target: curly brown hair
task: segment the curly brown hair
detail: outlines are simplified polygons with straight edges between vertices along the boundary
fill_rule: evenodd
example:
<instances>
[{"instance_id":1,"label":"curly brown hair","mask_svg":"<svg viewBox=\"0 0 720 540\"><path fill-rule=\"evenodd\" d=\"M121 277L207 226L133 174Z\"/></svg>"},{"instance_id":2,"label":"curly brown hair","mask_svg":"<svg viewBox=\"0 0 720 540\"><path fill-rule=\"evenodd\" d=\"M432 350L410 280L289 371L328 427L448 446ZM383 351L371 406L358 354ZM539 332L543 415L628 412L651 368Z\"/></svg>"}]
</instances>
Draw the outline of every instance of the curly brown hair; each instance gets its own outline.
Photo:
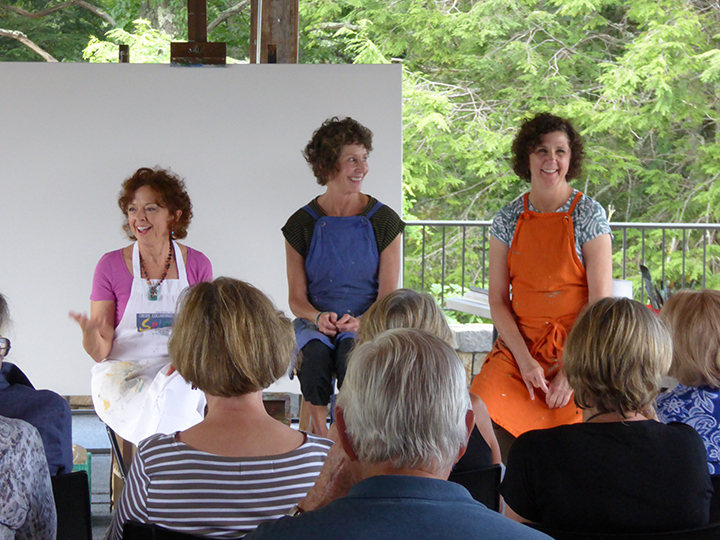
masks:
<instances>
[{"instance_id":1,"label":"curly brown hair","mask_svg":"<svg viewBox=\"0 0 720 540\"><path fill-rule=\"evenodd\" d=\"M127 208L132 203L136 191L146 185L158 194L158 205L167 209L173 216L178 210L182 211L180 217L170 225L172 238L181 239L187 237L187 229L193 216L192 209L192 204L186 190L184 180L168 170L157 167L155 169L147 168L140 168L130 177L123 182L118 201L118 205L125 217L123 229L131 240L136 240L129 226L127 218Z\"/></svg>"},{"instance_id":2,"label":"curly brown hair","mask_svg":"<svg viewBox=\"0 0 720 540\"><path fill-rule=\"evenodd\" d=\"M316 130L302 153L305 159L310 165L318 183L323 186L327 184L330 177L337 169L337 162L340 156L343 146L354 144L363 145L368 152L372 151L372 131L350 117L340 120L337 116L324 121L321 127Z\"/></svg>"},{"instance_id":3,"label":"curly brown hair","mask_svg":"<svg viewBox=\"0 0 720 540\"><path fill-rule=\"evenodd\" d=\"M531 178L529 164L529 156L540 144L544 135L555 132L564 132L569 139L571 155L566 181L569 181L580 176L584 157L584 149L582 140L579 134L568 120L548 113L541 113L523 123L512 145L512 167L515 174L529 183Z\"/></svg>"}]
</instances>

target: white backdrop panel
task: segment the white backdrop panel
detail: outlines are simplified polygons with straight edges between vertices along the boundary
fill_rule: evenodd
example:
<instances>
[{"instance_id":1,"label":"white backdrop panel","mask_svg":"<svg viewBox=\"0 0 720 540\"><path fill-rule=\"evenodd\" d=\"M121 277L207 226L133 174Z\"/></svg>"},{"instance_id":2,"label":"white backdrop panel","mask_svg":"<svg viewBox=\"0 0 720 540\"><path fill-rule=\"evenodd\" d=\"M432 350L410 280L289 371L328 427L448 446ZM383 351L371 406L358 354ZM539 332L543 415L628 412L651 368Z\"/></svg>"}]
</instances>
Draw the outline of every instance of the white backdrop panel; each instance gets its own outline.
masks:
<instances>
[{"instance_id":1,"label":"white backdrop panel","mask_svg":"<svg viewBox=\"0 0 720 540\"><path fill-rule=\"evenodd\" d=\"M376 137L364 190L401 212L402 135L400 66L389 65L246 65L223 68L182 68L159 65L0 63L0 180L2 203L0 214L0 290L9 299L13 325L8 333L14 345L8 359L20 365L38 388L49 388L65 395L88 395L92 361L82 349L80 328L67 317L68 310L88 311L93 269L102 254L130 243L121 231L122 216L116 202L121 182L141 166L167 166L186 179L195 214L185 243L204 252L213 262L215 276L225 275L247 280L269 294L280 308L288 311L283 238L280 229L290 214L321 192L300 152L322 120L332 116L351 116L372 129ZM297 389L296 385L283 382L278 389Z\"/></svg>"}]
</instances>

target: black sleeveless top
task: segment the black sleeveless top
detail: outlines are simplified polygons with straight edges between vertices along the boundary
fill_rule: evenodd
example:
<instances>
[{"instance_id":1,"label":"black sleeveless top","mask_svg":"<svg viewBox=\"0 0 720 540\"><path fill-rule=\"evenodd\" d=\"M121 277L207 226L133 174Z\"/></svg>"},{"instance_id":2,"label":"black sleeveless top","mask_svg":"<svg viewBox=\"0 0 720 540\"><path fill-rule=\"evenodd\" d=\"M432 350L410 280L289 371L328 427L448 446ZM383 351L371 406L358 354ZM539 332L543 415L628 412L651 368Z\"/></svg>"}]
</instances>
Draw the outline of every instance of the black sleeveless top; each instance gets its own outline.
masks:
<instances>
[{"instance_id":1,"label":"black sleeveless top","mask_svg":"<svg viewBox=\"0 0 720 540\"><path fill-rule=\"evenodd\" d=\"M477 470L492 465L492 453L491 449L476 426L474 426L469 439L465 454L462 457L455 465L452 472L455 473Z\"/></svg>"}]
</instances>

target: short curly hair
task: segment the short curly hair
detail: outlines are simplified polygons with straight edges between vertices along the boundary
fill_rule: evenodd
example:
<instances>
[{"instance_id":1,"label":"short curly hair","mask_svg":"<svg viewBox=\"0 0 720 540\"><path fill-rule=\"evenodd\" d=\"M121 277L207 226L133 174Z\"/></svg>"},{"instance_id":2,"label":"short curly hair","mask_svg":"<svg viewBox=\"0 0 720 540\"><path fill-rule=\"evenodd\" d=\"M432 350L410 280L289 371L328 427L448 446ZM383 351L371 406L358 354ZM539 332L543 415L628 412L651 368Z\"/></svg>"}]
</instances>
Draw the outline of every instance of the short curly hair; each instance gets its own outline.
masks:
<instances>
[{"instance_id":1,"label":"short curly hair","mask_svg":"<svg viewBox=\"0 0 720 540\"><path fill-rule=\"evenodd\" d=\"M584 148L582 140L579 134L568 120L548 113L541 113L523 123L512 144L512 168L516 175L530 183L531 177L529 165L529 156L540 144L544 135L555 132L562 132L566 134L570 143L571 156L566 180L569 181L579 177L582 171L582 164L584 157Z\"/></svg>"},{"instance_id":2,"label":"short curly hair","mask_svg":"<svg viewBox=\"0 0 720 540\"><path fill-rule=\"evenodd\" d=\"M350 117L341 120L337 116L324 121L321 127L316 130L302 153L305 159L311 167L318 184L322 186L326 185L330 177L337 169L337 162L341 154L343 146L354 144L363 145L369 154L372 150L372 131Z\"/></svg>"},{"instance_id":3,"label":"short curly hair","mask_svg":"<svg viewBox=\"0 0 720 540\"><path fill-rule=\"evenodd\" d=\"M124 181L118 199L118 205L125 217L123 228L130 240L136 240L129 226L127 218L127 208L132 203L136 191L143 186L147 186L157 193L159 206L165 208L173 215L180 209L181 215L171 226L171 234L173 238L180 239L187 237L187 230L193 215L191 201L186 189L184 180L169 170L157 168L140 168L130 177Z\"/></svg>"}]
</instances>

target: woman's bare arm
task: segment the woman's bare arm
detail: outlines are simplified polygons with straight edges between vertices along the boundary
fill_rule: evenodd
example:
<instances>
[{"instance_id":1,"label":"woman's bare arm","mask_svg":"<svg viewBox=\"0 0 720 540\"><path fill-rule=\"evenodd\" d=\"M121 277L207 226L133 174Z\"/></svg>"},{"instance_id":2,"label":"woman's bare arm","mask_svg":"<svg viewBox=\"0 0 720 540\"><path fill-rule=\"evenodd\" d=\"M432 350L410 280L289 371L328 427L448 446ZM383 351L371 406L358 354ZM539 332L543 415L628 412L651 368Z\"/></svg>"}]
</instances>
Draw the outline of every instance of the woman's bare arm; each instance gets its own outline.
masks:
<instances>
[{"instance_id":1,"label":"woman's bare arm","mask_svg":"<svg viewBox=\"0 0 720 540\"><path fill-rule=\"evenodd\" d=\"M307 275L305 269L305 259L285 240L287 280L288 280L289 304L290 308L293 314L297 317L303 318L314 322L320 312L311 305L307 298ZM337 332L336 321L337 323L337 314L333 313L324 313L317 322L319 330L328 336L334 336Z\"/></svg>"},{"instance_id":2,"label":"woman's bare arm","mask_svg":"<svg viewBox=\"0 0 720 540\"><path fill-rule=\"evenodd\" d=\"M490 448L492 455L492 464L501 464L501 453L499 445L492 426L492 422L487 408L481 398L473 393L470 393L471 402L475 417L475 424L483 438Z\"/></svg>"},{"instance_id":3,"label":"woman's bare arm","mask_svg":"<svg viewBox=\"0 0 720 540\"><path fill-rule=\"evenodd\" d=\"M585 242L582 246L583 256L586 270L588 285L589 305L602 298L612 296L612 247L610 234L603 234Z\"/></svg>"},{"instance_id":4,"label":"woman's bare arm","mask_svg":"<svg viewBox=\"0 0 720 540\"><path fill-rule=\"evenodd\" d=\"M114 336L114 326L116 306L116 301L91 301L91 309L89 317L83 313L70 312L70 317L74 319L81 327L83 334L83 346L86 351L96 362L100 362L108 356L112 347Z\"/></svg>"}]
</instances>

